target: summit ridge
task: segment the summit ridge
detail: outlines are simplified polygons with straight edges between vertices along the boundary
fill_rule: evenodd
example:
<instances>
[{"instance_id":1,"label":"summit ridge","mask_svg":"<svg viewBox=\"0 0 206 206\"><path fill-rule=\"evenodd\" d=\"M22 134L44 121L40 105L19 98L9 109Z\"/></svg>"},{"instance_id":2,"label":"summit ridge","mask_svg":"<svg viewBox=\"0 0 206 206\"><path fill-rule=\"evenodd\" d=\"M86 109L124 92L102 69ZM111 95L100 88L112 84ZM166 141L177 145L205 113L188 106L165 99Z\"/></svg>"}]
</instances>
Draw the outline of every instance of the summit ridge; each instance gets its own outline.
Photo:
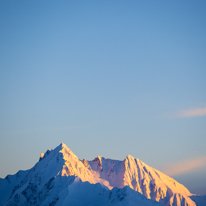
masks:
<instances>
[{"instance_id":1,"label":"summit ridge","mask_svg":"<svg viewBox=\"0 0 206 206\"><path fill-rule=\"evenodd\" d=\"M189 198L194 194L191 194L187 188L173 179L159 171L147 165L140 160L129 155L122 161L118 160L107 159L98 155L94 160L90 161L84 159L80 160L63 142L53 150L48 150L44 153L41 153L39 161L30 169L26 171L20 171L13 175L7 175L5 179L0 179L0 205L68 205L69 203L73 205L81 205L86 201L90 204L100 201L98 205L103 205L103 203L107 205L137 205L142 201L141 205L155 205L178 206L196 206L195 202ZM82 197L78 191L83 191L86 195L90 189L91 194Z\"/></svg>"}]
</instances>

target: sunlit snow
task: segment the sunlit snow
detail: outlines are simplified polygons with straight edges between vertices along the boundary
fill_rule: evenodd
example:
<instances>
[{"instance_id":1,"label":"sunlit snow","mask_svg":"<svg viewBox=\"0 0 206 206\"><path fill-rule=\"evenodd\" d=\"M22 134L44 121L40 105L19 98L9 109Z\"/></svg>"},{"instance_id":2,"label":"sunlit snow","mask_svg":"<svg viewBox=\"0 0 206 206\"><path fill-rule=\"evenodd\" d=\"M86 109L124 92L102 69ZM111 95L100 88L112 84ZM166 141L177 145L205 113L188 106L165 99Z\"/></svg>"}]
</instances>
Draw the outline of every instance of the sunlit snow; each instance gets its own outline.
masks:
<instances>
[{"instance_id":1,"label":"sunlit snow","mask_svg":"<svg viewBox=\"0 0 206 206\"><path fill-rule=\"evenodd\" d=\"M0 179L0 205L88 205L140 205L144 206L149 205L186 206L196 206L195 202L190 199L190 196L197 197L190 193L188 189L173 179L157 170L147 165L138 159L128 155L123 161L108 159L98 156L93 161L81 160L64 144L62 143L53 150L47 150L44 154L42 152L39 160L34 167L26 171L20 171L14 175L9 175L4 179Z\"/></svg>"}]
</instances>

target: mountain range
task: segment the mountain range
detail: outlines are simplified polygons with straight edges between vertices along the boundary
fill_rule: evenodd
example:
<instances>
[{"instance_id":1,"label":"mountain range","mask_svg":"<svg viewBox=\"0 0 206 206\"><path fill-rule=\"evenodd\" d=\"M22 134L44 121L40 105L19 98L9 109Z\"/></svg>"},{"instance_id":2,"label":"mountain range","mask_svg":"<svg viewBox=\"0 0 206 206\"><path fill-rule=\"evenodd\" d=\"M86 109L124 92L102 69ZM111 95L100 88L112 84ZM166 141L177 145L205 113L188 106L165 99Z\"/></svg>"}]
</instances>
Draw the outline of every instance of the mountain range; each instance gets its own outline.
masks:
<instances>
[{"instance_id":1,"label":"mountain range","mask_svg":"<svg viewBox=\"0 0 206 206\"><path fill-rule=\"evenodd\" d=\"M147 165L140 160L129 155L122 161L107 159L98 155L93 161L81 160L64 144L62 143L53 150L48 150L40 155L39 161L31 169L24 171L19 171L14 175L7 175L4 179L0 178L0 205L18 205L27 206L34 205L44 206L89 205L114 205L118 206L123 205L134 206L132 205L150 206L154 205L159 206L163 205L170 206L196 206L198 201L198 206L204 204L206 200L196 195L191 194L187 188L173 179L159 171Z\"/></svg>"}]
</instances>

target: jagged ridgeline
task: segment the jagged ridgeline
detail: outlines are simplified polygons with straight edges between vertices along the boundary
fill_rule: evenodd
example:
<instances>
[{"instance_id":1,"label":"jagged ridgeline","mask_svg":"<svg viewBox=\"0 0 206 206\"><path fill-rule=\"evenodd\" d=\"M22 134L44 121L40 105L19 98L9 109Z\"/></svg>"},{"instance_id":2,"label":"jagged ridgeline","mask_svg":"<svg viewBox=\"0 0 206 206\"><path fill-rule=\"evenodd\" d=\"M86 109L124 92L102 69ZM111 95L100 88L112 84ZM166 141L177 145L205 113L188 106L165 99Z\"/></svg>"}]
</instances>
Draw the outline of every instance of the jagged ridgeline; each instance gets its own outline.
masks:
<instances>
[{"instance_id":1,"label":"jagged ridgeline","mask_svg":"<svg viewBox=\"0 0 206 206\"><path fill-rule=\"evenodd\" d=\"M192 195L187 188L173 179L147 165L138 159L129 155L122 161L107 159L99 156L91 161L81 160L64 144L62 143L53 150L48 150L40 155L39 163L38 161L34 167L26 171L20 171L14 175L9 175L4 179L0 179L0 205L51 205L101 205L140 205L144 206L148 205L187 206L195 206L196 204L188 197Z\"/></svg>"}]
</instances>

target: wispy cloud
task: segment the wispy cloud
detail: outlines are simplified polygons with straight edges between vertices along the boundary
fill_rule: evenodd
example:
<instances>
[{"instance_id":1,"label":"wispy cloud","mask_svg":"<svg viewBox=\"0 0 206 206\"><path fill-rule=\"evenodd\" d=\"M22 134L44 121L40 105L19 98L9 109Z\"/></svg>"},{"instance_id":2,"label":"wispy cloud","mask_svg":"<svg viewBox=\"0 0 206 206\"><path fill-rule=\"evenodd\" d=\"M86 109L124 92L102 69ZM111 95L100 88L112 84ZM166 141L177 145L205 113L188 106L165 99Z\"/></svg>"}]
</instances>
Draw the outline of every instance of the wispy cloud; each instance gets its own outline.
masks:
<instances>
[{"instance_id":1,"label":"wispy cloud","mask_svg":"<svg viewBox=\"0 0 206 206\"><path fill-rule=\"evenodd\" d=\"M194 158L182 161L181 161L174 163L168 164L165 169L164 169L161 171L169 176L176 176L181 174L185 174L193 170L197 170L202 168L200 167L206 166L206 156L202 156L200 157Z\"/></svg>"},{"instance_id":2,"label":"wispy cloud","mask_svg":"<svg viewBox=\"0 0 206 206\"><path fill-rule=\"evenodd\" d=\"M181 111L175 116L179 117L183 117L181 118L188 117L203 116L205 116L206 114L206 108L195 108L197 109L183 110Z\"/></svg>"}]
</instances>

